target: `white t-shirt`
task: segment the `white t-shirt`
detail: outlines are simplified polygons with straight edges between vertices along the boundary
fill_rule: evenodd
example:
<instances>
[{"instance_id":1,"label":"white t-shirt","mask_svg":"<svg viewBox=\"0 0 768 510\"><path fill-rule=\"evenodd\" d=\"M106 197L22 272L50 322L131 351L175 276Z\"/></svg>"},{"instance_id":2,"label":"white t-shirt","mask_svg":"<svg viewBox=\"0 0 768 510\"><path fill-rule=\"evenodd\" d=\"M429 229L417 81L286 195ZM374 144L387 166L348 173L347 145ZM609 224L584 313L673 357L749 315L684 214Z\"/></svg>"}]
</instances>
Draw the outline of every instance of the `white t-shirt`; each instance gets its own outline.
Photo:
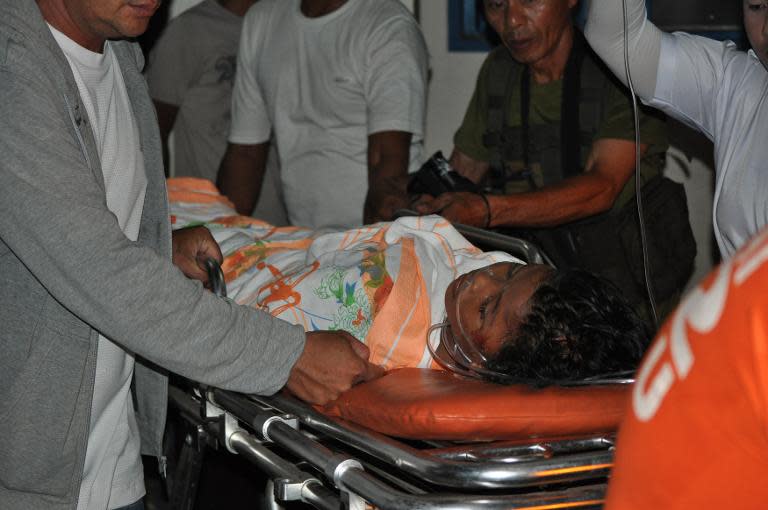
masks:
<instances>
[{"instance_id":1,"label":"white t-shirt","mask_svg":"<svg viewBox=\"0 0 768 510\"><path fill-rule=\"evenodd\" d=\"M128 239L135 241L138 235L147 183L139 141L139 134L118 62L108 41L102 54L91 52L51 27L52 33L68 59L96 141L103 171L107 206L115 215L119 225ZM144 495L143 470L141 465L139 436L136 424L130 391L134 368L134 356L101 335L98 344L94 390L85 463L77 510L100 510L116 508L134 503Z\"/></svg>"},{"instance_id":2,"label":"white t-shirt","mask_svg":"<svg viewBox=\"0 0 768 510\"><path fill-rule=\"evenodd\" d=\"M683 33L663 34L655 95L654 99L647 103L701 131L715 143L716 185L713 213L715 236L723 258L729 258L768 222L768 72L754 53L738 51L732 42L724 43Z\"/></svg>"},{"instance_id":3,"label":"white t-shirt","mask_svg":"<svg viewBox=\"0 0 768 510\"><path fill-rule=\"evenodd\" d=\"M171 22L153 49L146 74L152 99L179 107L173 130L174 150L173 154L174 176L201 177L215 182L220 163L225 151L230 124L231 93L235 77L236 56L243 19L222 6L215 0L207 0L187 11Z\"/></svg>"},{"instance_id":4,"label":"white t-shirt","mask_svg":"<svg viewBox=\"0 0 768 510\"><path fill-rule=\"evenodd\" d=\"M245 17L238 56L238 68L233 95L232 122L229 141L238 144L255 144L268 141L272 130L279 154L284 195L291 224L313 228L358 226L362 223L363 205L368 187L367 168L368 135L393 130L413 133L409 171L417 170L422 158L428 57L425 44L418 26L410 12L397 0L349 0L335 11L319 18L307 18L300 11L301 0L262 0L251 8Z\"/></svg>"}]
</instances>

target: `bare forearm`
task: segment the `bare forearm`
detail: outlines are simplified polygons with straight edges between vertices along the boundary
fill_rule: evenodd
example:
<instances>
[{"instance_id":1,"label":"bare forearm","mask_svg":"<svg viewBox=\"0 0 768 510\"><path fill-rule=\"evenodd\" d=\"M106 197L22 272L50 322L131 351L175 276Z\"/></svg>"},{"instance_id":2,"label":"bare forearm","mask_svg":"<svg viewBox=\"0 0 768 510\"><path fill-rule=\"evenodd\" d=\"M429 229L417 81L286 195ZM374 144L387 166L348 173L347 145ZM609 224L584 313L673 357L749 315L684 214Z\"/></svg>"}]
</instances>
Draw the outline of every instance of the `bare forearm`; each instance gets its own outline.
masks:
<instances>
[{"instance_id":1,"label":"bare forearm","mask_svg":"<svg viewBox=\"0 0 768 510\"><path fill-rule=\"evenodd\" d=\"M364 214L364 224L374 223L380 221L388 221L393 219L395 213L399 210L409 208L409 202L407 194L407 185L408 179L406 175L401 177L381 179L371 189L370 187L366 198Z\"/></svg>"},{"instance_id":2,"label":"bare forearm","mask_svg":"<svg viewBox=\"0 0 768 510\"><path fill-rule=\"evenodd\" d=\"M244 215L250 215L254 208L259 196L265 171L268 148L268 143L250 146L231 144L228 147L221 164L217 179L217 184L222 194L228 197L233 203L238 213Z\"/></svg>"},{"instance_id":3,"label":"bare forearm","mask_svg":"<svg viewBox=\"0 0 768 510\"><path fill-rule=\"evenodd\" d=\"M620 190L599 176L584 174L548 188L536 191L511 195L487 195L491 208L491 227L551 227L588 217L609 210L612 206Z\"/></svg>"},{"instance_id":4,"label":"bare forearm","mask_svg":"<svg viewBox=\"0 0 768 510\"><path fill-rule=\"evenodd\" d=\"M368 173L369 177L369 184L364 209L364 223L391 220L397 210L407 208L409 204L407 193L408 171L410 155L411 134L403 132L386 132L374 134L369 137Z\"/></svg>"},{"instance_id":5,"label":"bare forearm","mask_svg":"<svg viewBox=\"0 0 768 510\"><path fill-rule=\"evenodd\" d=\"M633 81L637 94L646 99L653 98L655 90L661 46L662 32L648 20L644 0L627 0L627 13L630 66ZM624 23L623 0L591 0L587 24L585 28L585 34L591 46L618 78L627 84L624 54Z\"/></svg>"}]
</instances>

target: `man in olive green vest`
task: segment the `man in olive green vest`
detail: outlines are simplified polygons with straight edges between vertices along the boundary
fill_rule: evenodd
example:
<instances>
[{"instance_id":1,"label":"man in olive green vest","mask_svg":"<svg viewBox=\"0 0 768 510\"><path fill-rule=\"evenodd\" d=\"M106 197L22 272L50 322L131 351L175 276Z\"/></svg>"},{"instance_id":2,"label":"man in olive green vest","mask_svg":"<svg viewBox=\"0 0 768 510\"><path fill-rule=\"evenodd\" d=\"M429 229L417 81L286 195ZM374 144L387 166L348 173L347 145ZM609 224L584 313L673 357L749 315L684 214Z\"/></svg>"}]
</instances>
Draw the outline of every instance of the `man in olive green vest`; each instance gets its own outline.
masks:
<instances>
[{"instance_id":1,"label":"man in olive green vest","mask_svg":"<svg viewBox=\"0 0 768 510\"><path fill-rule=\"evenodd\" d=\"M559 267L580 267L601 274L622 288L641 309L646 297L635 200L635 130L630 93L601 64L573 23L572 11L578 0L484 0L486 19L504 43L491 52L483 64L471 102L455 138L450 163L456 171L478 184L479 193L455 192L423 197L414 206L421 214L438 213L457 223L507 230L537 242ZM666 123L659 114L643 109L639 116L641 164L639 170L646 213L654 296L670 308L691 274L695 250L682 187L661 177L667 146Z\"/></svg>"}]
</instances>

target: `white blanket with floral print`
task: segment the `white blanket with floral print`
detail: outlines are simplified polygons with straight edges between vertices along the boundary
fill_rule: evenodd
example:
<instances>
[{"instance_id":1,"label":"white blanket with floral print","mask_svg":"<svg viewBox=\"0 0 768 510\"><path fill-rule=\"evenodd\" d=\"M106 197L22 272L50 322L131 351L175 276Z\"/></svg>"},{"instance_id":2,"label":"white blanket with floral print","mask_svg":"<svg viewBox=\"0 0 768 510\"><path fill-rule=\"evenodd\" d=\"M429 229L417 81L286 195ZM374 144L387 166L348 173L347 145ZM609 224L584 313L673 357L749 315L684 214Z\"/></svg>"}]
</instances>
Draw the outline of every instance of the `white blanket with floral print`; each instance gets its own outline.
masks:
<instances>
[{"instance_id":1,"label":"white blanket with floral print","mask_svg":"<svg viewBox=\"0 0 768 510\"><path fill-rule=\"evenodd\" d=\"M202 224L207 226L221 246L225 259L223 266L229 296L238 303L262 309L277 317L302 326L307 330L338 329L347 331L369 346L372 361L388 368L411 366L425 367L434 366L426 346L426 335L430 326L443 320L445 314L444 291L458 275L496 262L517 260L502 252L482 252L467 241L444 219L438 216L410 217L339 232L324 232L292 227L275 227L260 221L236 215L231 205L207 180L183 178L168 180L173 228Z\"/></svg>"}]
</instances>

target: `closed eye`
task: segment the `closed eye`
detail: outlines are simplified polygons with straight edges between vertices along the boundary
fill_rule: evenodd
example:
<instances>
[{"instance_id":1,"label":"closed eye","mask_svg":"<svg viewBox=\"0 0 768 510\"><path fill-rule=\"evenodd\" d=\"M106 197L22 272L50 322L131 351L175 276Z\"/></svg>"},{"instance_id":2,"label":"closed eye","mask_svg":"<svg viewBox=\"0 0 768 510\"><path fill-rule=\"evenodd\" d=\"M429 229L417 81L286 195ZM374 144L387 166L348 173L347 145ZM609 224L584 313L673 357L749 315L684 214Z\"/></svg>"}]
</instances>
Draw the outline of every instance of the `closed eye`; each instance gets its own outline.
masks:
<instances>
[{"instance_id":1,"label":"closed eye","mask_svg":"<svg viewBox=\"0 0 768 510\"><path fill-rule=\"evenodd\" d=\"M492 299L491 297L486 297L481 303L479 309L479 314L481 322L485 320L486 315L488 306L490 303Z\"/></svg>"},{"instance_id":2,"label":"closed eye","mask_svg":"<svg viewBox=\"0 0 768 510\"><path fill-rule=\"evenodd\" d=\"M488 10L495 10L503 8L504 6L505 1L497 0L486 0L485 3L485 8Z\"/></svg>"},{"instance_id":3,"label":"closed eye","mask_svg":"<svg viewBox=\"0 0 768 510\"><path fill-rule=\"evenodd\" d=\"M506 280L511 280L514 275L525 266L522 264L513 264L515 265L510 265L508 272L506 276Z\"/></svg>"}]
</instances>

